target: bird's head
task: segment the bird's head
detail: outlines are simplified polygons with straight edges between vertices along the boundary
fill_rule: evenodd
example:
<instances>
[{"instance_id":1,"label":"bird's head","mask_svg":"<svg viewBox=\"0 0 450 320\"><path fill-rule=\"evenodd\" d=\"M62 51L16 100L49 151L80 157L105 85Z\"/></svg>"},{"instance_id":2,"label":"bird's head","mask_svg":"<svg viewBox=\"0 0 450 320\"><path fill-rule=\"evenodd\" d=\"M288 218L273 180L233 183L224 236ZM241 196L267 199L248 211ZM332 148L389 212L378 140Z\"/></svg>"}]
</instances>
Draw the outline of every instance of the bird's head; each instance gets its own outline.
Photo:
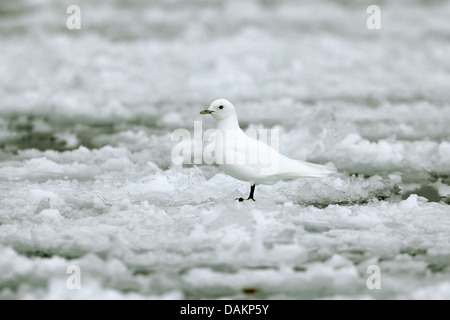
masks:
<instances>
[{"instance_id":1,"label":"bird's head","mask_svg":"<svg viewBox=\"0 0 450 320\"><path fill-rule=\"evenodd\" d=\"M236 116L236 111L234 106L232 103L225 99L218 99L213 101L210 105L208 109L201 111L200 114L210 114L217 120L223 120L233 116Z\"/></svg>"}]
</instances>

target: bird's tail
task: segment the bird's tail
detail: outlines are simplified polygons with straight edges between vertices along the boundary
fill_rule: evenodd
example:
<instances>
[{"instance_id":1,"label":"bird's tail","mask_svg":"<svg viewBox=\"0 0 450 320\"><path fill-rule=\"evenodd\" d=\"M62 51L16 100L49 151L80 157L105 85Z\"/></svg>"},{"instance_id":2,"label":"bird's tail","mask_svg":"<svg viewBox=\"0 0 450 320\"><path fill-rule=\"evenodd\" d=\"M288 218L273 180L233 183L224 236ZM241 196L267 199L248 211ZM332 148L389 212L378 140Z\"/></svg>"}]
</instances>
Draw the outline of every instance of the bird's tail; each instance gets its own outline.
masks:
<instances>
[{"instance_id":1,"label":"bird's tail","mask_svg":"<svg viewBox=\"0 0 450 320\"><path fill-rule=\"evenodd\" d=\"M337 172L337 169L334 167L323 165L322 165L296 160L307 166L311 168L311 174L314 174L314 176L319 177L327 176L333 174Z\"/></svg>"},{"instance_id":2,"label":"bird's tail","mask_svg":"<svg viewBox=\"0 0 450 320\"><path fill-rule=\"evenodd\" d=\"M324 177L333 174L337 172L336 168L324 165L321 165L303 161L299 160L295 160L290 163L289 169L282 174L283 178L288 179L302 177Z\"/></svg>"}]
</instances>

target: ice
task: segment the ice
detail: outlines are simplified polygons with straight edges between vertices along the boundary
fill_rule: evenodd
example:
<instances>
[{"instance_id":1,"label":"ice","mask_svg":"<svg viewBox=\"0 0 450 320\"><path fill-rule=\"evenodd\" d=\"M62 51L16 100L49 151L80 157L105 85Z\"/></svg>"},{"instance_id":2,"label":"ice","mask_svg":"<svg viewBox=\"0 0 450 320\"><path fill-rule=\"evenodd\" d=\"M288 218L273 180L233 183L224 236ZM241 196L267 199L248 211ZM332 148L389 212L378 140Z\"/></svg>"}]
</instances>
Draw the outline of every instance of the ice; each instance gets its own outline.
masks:
<instances>
[{"instance_id":1,"label":"ice","mask_svg":"<svg viewBox=\"0 0 450 320\"><path fill-rule=\"evenodd\" d=\"M0 36L2 43L0 63L0 299L330 299L450 299L450 249L450 165L449 42L449 2L389 1L382 2L382 29L376 32L365 27L367 1L282 1L224 1L220 2L136 1L124 4L118 0L105 3L81 0L82 30L65 30L66 5L60 1L1 0ZM319 179L307 178L256 187L255 202L238 203L233 199L249 194L249 185L223 174L216 165L173 164L170 153L178 141L171 141L171 132L179 128L188 130L193 138L194 121L202 121L203 133L216 123L197 114L218 97L234 102L243 128L280 130L280 151L289 157L336 166L339 174ZM367 288L368 266L381 267L381 290ZM81 269L81 289L67 287L69 265Z\"/></svg>"},{"instance_id":2,"label":"ice","mask_svg":"<svg viewBox=\"0 0 450 320\"><path fill-rule=\"evenodd\" d=\"M446 184L443 183L441 178L436 182L435 182L433 186L437 188L440 195L441 196L443 197L448 196L450 195L450 186Z\"/></svg>"},{"instance_id":3,"label":"ice","mask_svg":"<svg viewBox=\"0 0 450 320\"><path fill-rule=\"evenodd\" d=\"M25 184L14 182L16 196L28 194L35 203L16 198L3 201L0 242L21 259L33 259L34 264L61 256L60 272L70 264L77 264L90 278L82 278L87 287L86 297L93 297L92 290L106 298L126 298L122 291L133 292L142 298L167 294L173 291L183 292L180 297L247 297L242 291L245 287L257 287L261 296L274 298L291 297L300 298L371 295L365 288L365 264L378 263L387 274L382 285L392 286L387 297L410 294L397 281L398 268L406 268L410 274L413 269L393 260L400 255L412 258L418 271L411 274L415 284L408 288L414 292L430 281L437 281L449 271L429 272L430 266L435 264L445 271L449 255L447 231L449 223L448 205L422 201L415 195L397 203L376 200L369 193L391 188L391 180L378 177L367 180L361 177L335 178L329 181L303 180L281 183L271 187L259 188L260 194L255 203L235 203L234 198L248 187L218 172L208 181L197 168L151 172L145 177L128 177L128 182L102 175L91 180L32 182ZM41 296L42 287L32 295L28 289L21 289L13 296L21 298L50 298L59 295L66 298L81 298L79 294L72 295L60 287L64 282L53 280L52 270L44 269L49 279L49 293ZM104 274L104 265L116 260L125 276L128 290L110 283L112 277L119 277L119 273ZM294 192L299 185L301 189L320 184L323 195L318 192L314 194L314 206L301 204L309 199L305 194ZM47 196L62 199L33 217L37 199ZM334 196L337 188L354 197L347 205L333 204L323 207L326 202L340 202L340 196ZM272 200L278 193L287 194L286 199ZM99 179L116 180L114 185L102 183ZM142 286L141 281L148 281L154 285ZM18 280L17 286L27 286ZM31 270L28 277L35 277ZM84 257L94 254L86 261ZM428 253L431 248L437 252Z\"/></svg>"},{"instance_id":4,"label":"ice","mask_svg":"<svg viewBox=\"0 0 450 320\"><path fill-rule=\"evenodd\" d=\"M60 213L59 210L53 209L45 209L39 212L40 217L42 217L44 221L50 220L51 221L60 221L62 218Z\"/></svg>"}]
</instances>

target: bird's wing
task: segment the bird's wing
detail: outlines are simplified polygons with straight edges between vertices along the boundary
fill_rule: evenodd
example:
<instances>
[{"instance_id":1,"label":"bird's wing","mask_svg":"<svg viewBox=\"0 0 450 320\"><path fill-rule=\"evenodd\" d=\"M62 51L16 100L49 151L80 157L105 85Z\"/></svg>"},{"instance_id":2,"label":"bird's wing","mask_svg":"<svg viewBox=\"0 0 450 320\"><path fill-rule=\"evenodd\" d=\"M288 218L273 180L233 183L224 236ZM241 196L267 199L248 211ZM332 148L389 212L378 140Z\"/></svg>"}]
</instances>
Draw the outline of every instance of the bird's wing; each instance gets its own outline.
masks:
<instances>
[{"instance_id":1,"label":"bird's wing","mask_svg":"<svg viewBox=\"0 0 450 320\"><path fill-rule=\"evenodd\" d=\"M233 151L239 156L244 157L248 160L250 160L250 164L254 163L260 171L261 175L270 176L278 176L287 178L304 177L322 177L336 172L336 169L331 167L298 160L292 159L281 154L276 150L265 143L247 135L242 131L242 135L238 135L239 139L242 143L237 143ZM256 157L256 159L252 159L252 157Z\"/></svg>"},{"instance_id":2,"label":"bird's wing","mask_svg":"<svg viewBox=\"0 0 450 320\"><path fill-rule=\"evenodd\" d=\"M295 177L321 177L336 173L336 169L332 167L312 163L299 160L292 159L282 155L281 156L280 166L280 170L283 175Z\"/></svg>"}]
</instances>

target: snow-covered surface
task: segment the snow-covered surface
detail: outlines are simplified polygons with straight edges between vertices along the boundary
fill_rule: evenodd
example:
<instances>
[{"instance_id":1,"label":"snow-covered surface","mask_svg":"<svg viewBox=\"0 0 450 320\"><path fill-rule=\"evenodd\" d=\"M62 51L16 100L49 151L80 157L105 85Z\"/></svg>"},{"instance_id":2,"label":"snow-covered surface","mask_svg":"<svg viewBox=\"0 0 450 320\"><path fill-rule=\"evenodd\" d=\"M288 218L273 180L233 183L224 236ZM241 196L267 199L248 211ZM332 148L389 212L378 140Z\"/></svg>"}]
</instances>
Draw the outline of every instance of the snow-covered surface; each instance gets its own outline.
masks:
<instances>
[{"instance_id":1,"label":"snow-covered surface","mask_svg":"<svg viewBox=\"0 0 450 320\"><path fill-rule=\"evenodd\" d=\"M372 1L244 1L132 1L77 1L82 11L82 30L72 31L65 29L67 1L1 0L0 13L0 299L91 299L276 298L364 298L450 298L450 42L450 3L443 1L383 1L381 31L366 29L367 7ZM197 114L215 98L226 97L234 103L244 127L280 129L280 151L291 157L321 163L334 163L340 174L322 179L304 179L257 187L256 202L236 203L234 199L248 193L249 186L225 175L214 166L174 166L171 161L171 132L178 127L193 130L193 121L203 120L204 131L216 123ZM77 264L81 271L81 290L69 290L66 284L68 266ZM368 265L381 267L381 290L369 290L366 285Z\"/></svg>"}]
</instances>

